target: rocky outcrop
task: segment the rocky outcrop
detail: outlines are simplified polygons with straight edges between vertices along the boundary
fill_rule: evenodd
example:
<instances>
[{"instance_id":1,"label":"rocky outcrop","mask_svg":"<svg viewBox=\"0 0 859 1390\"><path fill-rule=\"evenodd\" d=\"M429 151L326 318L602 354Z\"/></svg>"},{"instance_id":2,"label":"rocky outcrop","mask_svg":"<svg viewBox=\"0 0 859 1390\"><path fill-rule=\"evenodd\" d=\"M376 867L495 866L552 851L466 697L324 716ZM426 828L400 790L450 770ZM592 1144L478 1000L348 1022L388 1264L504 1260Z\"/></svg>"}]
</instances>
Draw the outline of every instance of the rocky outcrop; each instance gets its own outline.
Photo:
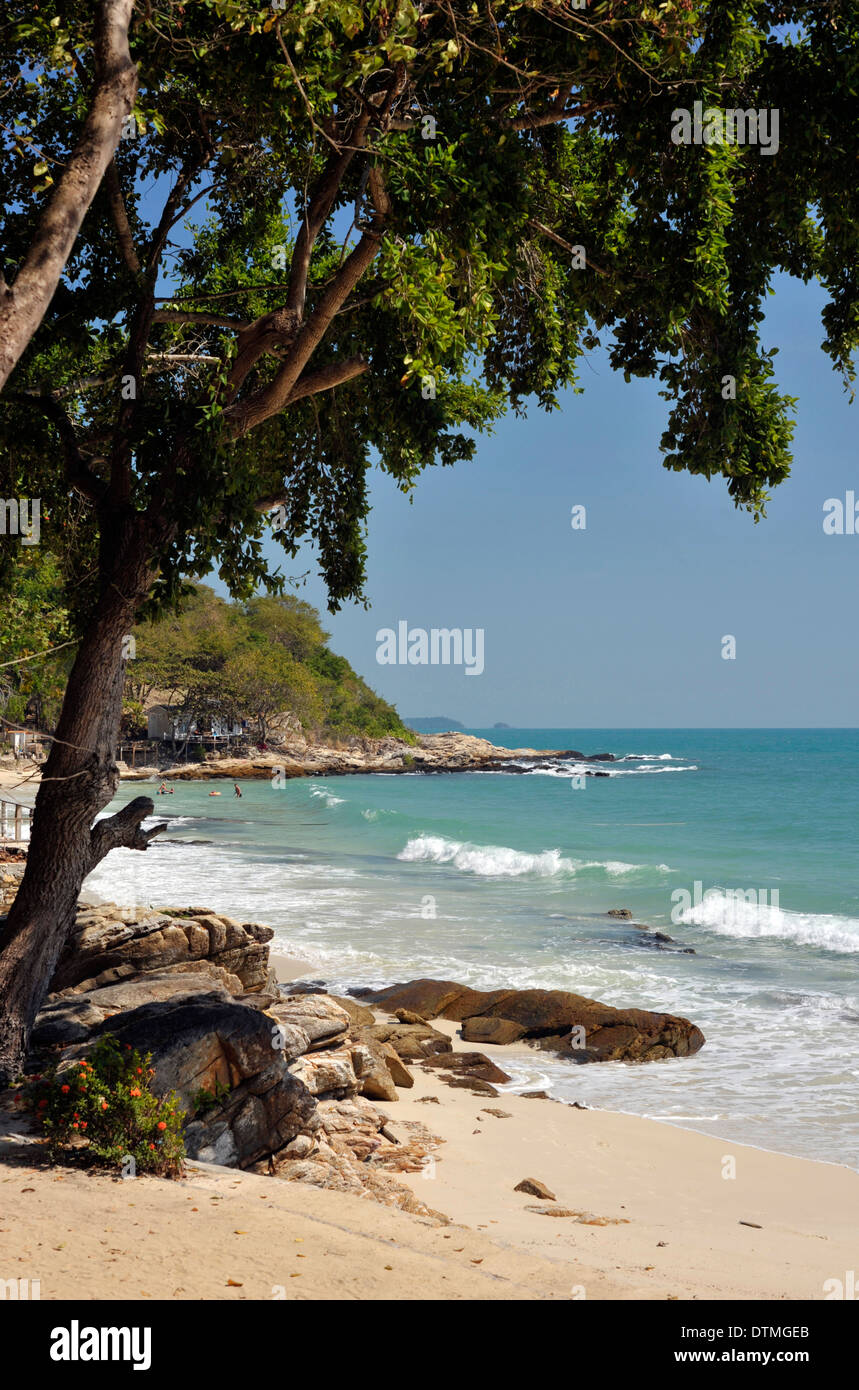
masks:
<instances>
[{"instance_id":1,"label":"rocky outcrop","mask_svg":"<svg viewBox=\"0 0 859 1390\"><path fill-rule=\"evenodd\" d=\"M393 986L367 996L367 1000L390 1011L406 1009L431 1019L439 1017L463 1022L463 1036L473 1041L492 1042L493 1020L502 1020L523 1030L520 1035L533 1046L560 1052L578 1063L612 1060L647 1061L690 1055L698 1051L705 1041L700 1029L683 1017L634 1009L618 1009L566 991L546 990L510 990L480 991L449 981L421 980Z\"/></svg>"},{"instance_id":2,"label":"rocky outcrop","mask_svg":"<svg viewBox=\"0 0 859 1390\"><path fill-rule=\"evenodd\" d=\"M596 765L584 768L584 775L606 776L597 765L616 760L613 753L584 754L576 750L508 749L469 734L453 732L418 736L415 744L391 737L379 739L351 737L342 747L313 743L302 737L283 740L276 748L254 757L233 758L213 755L202 763L179 763L172 766L130 768L121 766L123 780L149 780L166 772L171 781L225 778L235 780L283 778L374 773L498 771L520 774L549 763L564 761Z\"/></svg>"},{"instance_id":3,"label":"rocky outcrop","mask_svg":"<svg viewBox=\"0 0 859 1390\"><path fill-rule=\"evenodd\" d=\"M426 1144L397 1140L367 1097L396 1101L399 1087L413 1085L413 1076L388 1040L357 1036L376 1020L373 1011L349 998L341 1002L325 993L281 994L268 966L269 928L237 922L201 908L136 910L104 904L79 910L73 935L56 971L53 990L35 1022L31 1065L40 1070L53 1061L62 1069L76 1065L105 1031L152 1058L154 1092L175 1095L186 1116L184 1135L188 1156L231 1166L277 1171L280 1176L348 1190L425 1214L432 1213L395 1179L396 1171L413 1171L429 1150ZM367 1167L369 1156L385 1173Z\"/></svg>"},{"instance_id":4,"label":"rocky outcrop","mask_svg":"<svg viewBox=\"0 0 859 1390\"><path fill-rule=\"evenodd\" d=\"M201 908L121 909L111 902L79 909L71 937L58 963L51 986L53 994L69 990L90 990L144 973L175 965L183 968L203 959L239 978L246 992L257 992L275 984L268 963L268 944L274 934L271 928L252 923L244 924Z\"/></svg>"}]
</instances>

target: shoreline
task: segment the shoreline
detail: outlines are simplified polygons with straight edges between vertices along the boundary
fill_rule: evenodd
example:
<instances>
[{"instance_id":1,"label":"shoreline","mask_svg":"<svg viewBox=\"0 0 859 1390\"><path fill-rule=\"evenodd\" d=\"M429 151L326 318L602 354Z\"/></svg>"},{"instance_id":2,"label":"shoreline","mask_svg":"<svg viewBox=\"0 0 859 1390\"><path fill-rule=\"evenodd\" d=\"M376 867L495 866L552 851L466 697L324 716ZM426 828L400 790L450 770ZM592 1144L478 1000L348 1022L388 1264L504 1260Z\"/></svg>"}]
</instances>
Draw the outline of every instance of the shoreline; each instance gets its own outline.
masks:
<instances>
[{"instance_id":1,"label":"shoreline","mask_svg":"<svg viewBox=\"0 0 859 1390\"><path fill-rule=\"evenodd\" d=\"M722 1137L677 1121L604 1106L589 1105L585 1107L595 1113L616 1116L694 1135L721 1145L731 1145L762 1154L826 1167L859 1175L859 1169L834 1159L814 1158L737 1139ZM269 958L281 985L319 978L319 965L299 957L272 951ZM505 1058L513 1061L527 1059L532 1063L538 1054L525 1042L493 1044L488 1055L503 1067ZM457 1035L458 1025L441 1018L432 1019L432 1026L450 1036L455 1051L468 1051L477 1048L478 1044L462 1042ZM555 1104L569 1106L573 1103L549 1094L547 1100ZM518 1092L502 1090L501 1095L509 1099L519 1099ZM389 1016L381 1009L373 1008L381 1020ZM548 1054L543 1054L548 1062L552 1060Z\"/></svg>"},{"instance_id":2,"label":"shoreline","mask_svg":"<svg viewBox=\"0 0 859 1390\"><path fill-rule=\"evenodd\" d=\"M575 1283L585 1288L584 1297L632 1299L823 1299L825 1280L844 1277L859 1241L859 1174L840 1163L802 1158L706 1134L665 1121L599 1108L579 1109L569 1101L525 1097L501 1088L491 1100L446 1085L438 1072L414 1064L414 1088L400 1091L396 1103L382 1105L394 1134L419 1121L444 1140L428 1173L401 1175L418 1198L506 1247L575 1267ZM271 953L271 962L284 986L314 972L301 958ZM557 1202L537 1201L513 1189L525 1177L535 1178L554 1192ZM492 1045L487 1054L495 1064L530 1051L524 1043ZM431 1026L447 1034L456 1053L474 1049L458 1037L459 1025L436 1017ZM534 1208L561 1208L577 1215L551 1218Z\"/></svg>"}]
</instances>

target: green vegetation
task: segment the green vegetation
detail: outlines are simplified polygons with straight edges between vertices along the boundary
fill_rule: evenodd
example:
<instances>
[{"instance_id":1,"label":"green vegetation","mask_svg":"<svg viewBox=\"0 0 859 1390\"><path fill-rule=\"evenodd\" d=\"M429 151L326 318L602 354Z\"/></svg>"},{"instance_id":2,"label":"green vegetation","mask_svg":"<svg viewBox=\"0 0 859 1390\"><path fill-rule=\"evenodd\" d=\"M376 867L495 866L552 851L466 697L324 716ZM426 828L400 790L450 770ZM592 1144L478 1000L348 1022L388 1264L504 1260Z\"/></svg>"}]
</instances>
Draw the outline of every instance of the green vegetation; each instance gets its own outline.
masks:
<instances>
[{"instance_id":1,"label":"green vegetation","mask_svg":"<svg viewBox=\"0 0 859 1390\"><path fill-rule=\"evenodd\" d=\"M197 585L173 614L140 625L135 629L136 657L127 666L125 715L127 727L143 723L143 709L156 691L181 722L195 722L202 731L215 719L222 722L248 721L256 738L263 743L286 714L300 721L304 731L322 738L394 736L413 743L416 737L401 721L395 709L375 694L354 671L348 661L330 651L315 608L292 595L254 598L229 604L204 585Z\"/></svg>"},{"instance_id":2,"label":"green vegetation","mask_svg":"<svg viewBox=\"0 0 859 1390\"><path fill-rule=\"evenodd\" d=\"M53 727L60 710L67 677L73 660L73 648L67 647L46 659L26 660L34 655L68 642L71 635L59 563L56 557L42 547L26 548L5 546L0 551L0 590L2 594L2 622L0 628L0 715L12 723L29 722L37 728Z\"/></svg>"},{"instance_id":3,"label":"green vegetation","mask_svg":"<svg viewBox=\"0 0 859 1390\"><path fill-rule=\"evenodd\" d=\"M35 1115L43 1130L52 1158L68 1158L71 1151L89 1162L98 1161L125 1168L133 1161L131 1173L144 1171L165 1176L181 1176L185 1151L182 1135L184 1116L175 1097L159 1098L151 1092L151 1059L126 1044L123 1048L115 1036L106 1033L84 1059L35 1077L18 1095L18 1102Z\"/></svg>"},{"instance_id":4,"label":"green vegetation","mask_svg":"<svg viewBox=\"0 0 859 1390\"><path fill-rule=\"evenodd\" d=\"M219 1107L228 1099L232 1089L220 1081L216 1081L213 1089L202 1087L192 1095L192 1105L194 1117L199 1118L208 1112Z\"/></svg>"}]
</instances>

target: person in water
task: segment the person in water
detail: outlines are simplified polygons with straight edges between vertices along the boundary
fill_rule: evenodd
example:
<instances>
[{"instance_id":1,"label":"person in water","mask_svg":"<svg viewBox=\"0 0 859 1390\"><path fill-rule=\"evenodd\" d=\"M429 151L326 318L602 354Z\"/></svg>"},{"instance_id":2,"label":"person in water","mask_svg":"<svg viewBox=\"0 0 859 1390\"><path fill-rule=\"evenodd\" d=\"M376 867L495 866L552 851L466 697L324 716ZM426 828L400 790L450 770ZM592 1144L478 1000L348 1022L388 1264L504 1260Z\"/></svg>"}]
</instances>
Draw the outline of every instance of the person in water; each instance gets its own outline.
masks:
<instances>
[{"instance_id":1,"label":"person in water","mask_svg":"<svg viewBox=\"0 0 859 1390\"><path fill-rule=\"evenodd\" d=\"M234 784L234 792L235 796L241 798L242 796L242 792L238 785L239 784Z\"/></svg>"},{"instance_id":2,"label":"person in water","mask_svg":"<svg viewBox=\"0 0 859 1390\"><path fill-rule=\"evenodd\" d=\"M166 793L166 784L163 780L159 788L158 795L162 795Z\"/></svg>"}]
</instances>

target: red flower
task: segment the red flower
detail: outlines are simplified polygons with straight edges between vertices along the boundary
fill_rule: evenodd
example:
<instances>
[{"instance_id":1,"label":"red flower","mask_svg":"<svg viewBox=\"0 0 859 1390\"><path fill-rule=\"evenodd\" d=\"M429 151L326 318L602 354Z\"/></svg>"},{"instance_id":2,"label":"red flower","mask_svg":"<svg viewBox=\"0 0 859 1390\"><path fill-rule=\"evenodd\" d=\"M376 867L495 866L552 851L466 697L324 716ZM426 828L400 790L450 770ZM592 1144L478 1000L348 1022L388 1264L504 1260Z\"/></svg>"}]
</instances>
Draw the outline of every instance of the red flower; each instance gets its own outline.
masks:
<instances>
[{"instance_id":1,"label":"red flower","mask_svg":"<svg viewBox=\"0 0 859 1390\"><path fill-rule=\"evenodd\" d=\"M141 1096L141 1091L138 1087L134 1087L130 1089L129 1095L133 1097L137 1097Z\"/></svg>"},{"instance_id":2,"label":"red flower","mask_svg":"<svg viewBox=\"0 0 859 1390\"><path fill-rule=\"evenodd\" d=\"M149 1148L150 1150L154 1150L156 1146L155 1145L154 1143L149 1143Z\"/></svg>"},{"instance_id":3,"label":"red flower","mask_svg":"<svg viewBox=\"0 0 859 1390\"><path fill-rule=\"evenodd\" d=\"M74 1122L71 1127L76 1129L80 1127L77 1122Z\"/></svg>"},{"instance_id":4,"label":"red flower","mask_svg":"<svg viewBox=\"0 0 859 1390\"><path fill-rule=\"evenodd\" d=\"M86 1128L88 1123L88 1122L85 1121L81 1123L81 1128Z\"/></svg>"},{"instance_id":5,"label":"red flower","mask_svg":"<svg viewBox=\"0 0 859 1390\"><path fill-rule=\"evenodd\" d=\"M61 1086L61 1092L65 1094L69 1092L70 1088L66 1083Z\"/></svg>"},{"instance_id":6,"label":"red flower","mask_svg":"<svg viewBox=\"0 0 859 1390\"><path fill-rule=\"evenodd\" d=\"M38 1108L41 1109L47 1107L48 1101L45 1099L43 1099L38 1102Z\"/></svg>"},{"instance_id":7,"label":"red flower","mask_svg":"<svg viewBox=\"0 0 859 1390\"><path fill-rule=\"evenodd\" d=\"M166 1130L166 1122L162 1120L158 1122L157 1127L160 1132Z\"/></svg>"},{"instance_id":8,"label":"red flower","mask_svg":"<svg viewBox=\"0 0 859 1390\"><path fill-rule=\"evenodd\" d=\"M107 1110L108 1106L108 1104L105 1100L101 1100L101 1107L102 1111L103 1111Z\"/></svg>"}]
</instances>

